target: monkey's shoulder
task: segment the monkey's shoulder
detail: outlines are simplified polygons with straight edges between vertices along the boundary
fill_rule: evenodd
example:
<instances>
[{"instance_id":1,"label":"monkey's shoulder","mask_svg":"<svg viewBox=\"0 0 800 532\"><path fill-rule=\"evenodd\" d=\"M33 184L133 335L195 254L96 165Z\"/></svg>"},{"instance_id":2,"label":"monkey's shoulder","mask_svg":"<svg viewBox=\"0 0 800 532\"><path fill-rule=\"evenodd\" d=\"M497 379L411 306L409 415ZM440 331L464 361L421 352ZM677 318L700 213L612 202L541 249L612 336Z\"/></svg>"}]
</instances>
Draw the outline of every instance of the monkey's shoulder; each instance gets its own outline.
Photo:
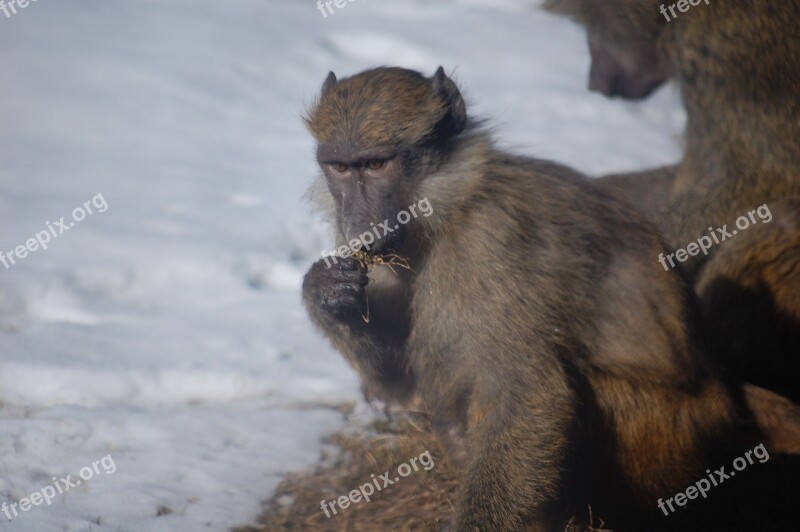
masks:
<instances>
[{"instance_id":1,"label":"monkey's shoulder","mask_svg":"<svg viewBox=\"0 0 800 532\"><path fill-rule=\"evenodd\" d=\"M648 240L659 239L656 229L634 206L604 190L598 183L581 173L567 166L547 160L499 153L488 160L485 180L482 184L481 199L477 204L502 213L514 225L523 225L519 229L542 230L584 240L593 238L602 241L622 241L632 238Z\"/></svg>"}]
</instances>

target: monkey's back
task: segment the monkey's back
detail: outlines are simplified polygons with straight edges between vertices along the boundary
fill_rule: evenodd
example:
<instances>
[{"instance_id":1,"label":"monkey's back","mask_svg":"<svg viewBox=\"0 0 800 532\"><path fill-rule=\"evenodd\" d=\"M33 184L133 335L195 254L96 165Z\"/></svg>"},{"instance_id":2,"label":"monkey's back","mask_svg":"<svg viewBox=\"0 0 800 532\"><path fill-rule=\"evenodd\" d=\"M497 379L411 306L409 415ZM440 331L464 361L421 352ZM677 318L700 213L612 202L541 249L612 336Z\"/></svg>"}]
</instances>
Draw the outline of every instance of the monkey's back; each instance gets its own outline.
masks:
<instances>
[{"instance_id":1,"label":"monkey's back","mask_svg":"<svg viewBox=\"0 0 800 532\"><path fill-rule=\"evenodd\" d=\"M530 334L567 345L573 337L586 338L590 332L604 336L618 335L632 339L636 355L628 354L631 364L642 366L641 359L656 361L664 346L675 341L665 337L664 329L671 325L664 315L684 306L683 318L692 313L687 285L676 271L665 272L657 260L665 246L654 227L632 208L596 189L588 179L567 167L546 161L497 154L488 161L486 176L466 204L463 214L443 227L416 283L429 290L419 290L420 297L432 296L441 306L454 305L476 309L474 319L498 321L496 331L503 331L503 320L524 320ZM470 285L469 302L440 297L464 283ZM590 345L572 346L588 362L599 353L597 342ZM649 313L630 316L629 307L650 309ZM603 352L620 361L623 344L617 340L616 354ZM648 354L648 344L658 344L651 358ZM681 330L679 334L686 337L689 331ZM688 352L688 341L682 346ZM425 303L420 308L432 308Z\"/></svg>"},{"instance_id":2,"label":"monkey's back","mask_svg":"<svg viewBox=\"0 0 800 532\"><path fill-rule=\"evenodd\" d=\"M724 431L730 421L731 405L725 390L709 370L696 342L690 289L676 271L664 271L656 258L665 248L656 230L630 207L603 194L579 173L554 163L498 154L489 158L485 178L466 202L462 215L443 226L416 279L410 351L411 367L428 402L451 414L451 423L471 423L476 407L466 420L457 418L466 398L487 398L502 403L514 397L538 394L531 384L541 382L543 374L551 387L568 386L577 398L580 412L532 410L529 430L536 430L538 416L562 416L565 424L579 417L582 434L570 452L588 462L591 473L616 478L608 468L622 470L626 482L613 489L630 491L631 498L647 497L681 487L702 464L703 435ZM628 430L615 434L613 428L622 416ZM680 444L671 440L675 430L685 437Z\"/></svg>"}]
</instances>

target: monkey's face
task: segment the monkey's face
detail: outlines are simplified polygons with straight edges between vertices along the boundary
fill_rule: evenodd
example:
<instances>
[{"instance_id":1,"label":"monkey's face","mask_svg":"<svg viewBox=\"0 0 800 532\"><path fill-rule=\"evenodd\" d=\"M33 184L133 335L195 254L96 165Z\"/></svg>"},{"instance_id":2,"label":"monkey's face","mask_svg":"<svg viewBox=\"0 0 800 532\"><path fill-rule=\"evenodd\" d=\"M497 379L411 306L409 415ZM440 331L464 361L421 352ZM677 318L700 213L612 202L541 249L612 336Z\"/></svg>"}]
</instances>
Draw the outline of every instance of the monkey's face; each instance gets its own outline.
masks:
<instances>
[{"instance_id":1,"label":"monkey's face","mask_svg":"<svg viewBox=\"0 0 800 532\"><path fill-rule=\"evenodd\" d=\"M586 28L591 57L591 65L589 77L589 89L611 97L620 97L630 99L642 99L650 94L670 77L659 43L665 26L665 20L660 16L658 0L548 0L545 5L546 9L571 17Z\"/></svg>"},{"instance_id":2,"label":"monkey's face","mask_svg":"<svg viewBox=\"0 0 800 532\"><path fill-rule=\"evenodd\" d=\"M363 246L369 253L379 253L401 238L405 228L396 222L398 213L409 206L406 196L410 179L406 173L403 153L391 147L366 149L335 147L321 145L318 150L318 161L337 208L336 223L342 238L349 243L356 241L355 247ZM364 237L371 232L376 237Z\"/></svg>"},{"instance_id":3,"label":"monkey's face","mask_svg":"<svg viewBox=\"0 0 800 532\"><path fill-rule=\"evenodd\" d=\"M616 38L601 30L589 30L588 37L591 59L589 79L589 89L610 97L620 97L628 99L641 99L647 97L667 80L669 76L657 49L656 41L652 39Z\"/></svg>"},{"instance_id":4,"label":"monkey's face","mask_svg":"<svg viewBox=\"0 0 800 532\"><path fill-rule=\"evenodd\" d=\"M324 84L318 101L305 118L307 125L317 142L317 159L336 207L335 221L343 239L353 248L361 248L373 254L392 247L414 226L416 215L412 212L404 224L399 215L424 198L416 197L420 182L440 163L449 141L466 127L466 108L458 89L440 67L431 79L411 70L381 67L338 81L331 72Z\"/></svg>"}]
</instances>

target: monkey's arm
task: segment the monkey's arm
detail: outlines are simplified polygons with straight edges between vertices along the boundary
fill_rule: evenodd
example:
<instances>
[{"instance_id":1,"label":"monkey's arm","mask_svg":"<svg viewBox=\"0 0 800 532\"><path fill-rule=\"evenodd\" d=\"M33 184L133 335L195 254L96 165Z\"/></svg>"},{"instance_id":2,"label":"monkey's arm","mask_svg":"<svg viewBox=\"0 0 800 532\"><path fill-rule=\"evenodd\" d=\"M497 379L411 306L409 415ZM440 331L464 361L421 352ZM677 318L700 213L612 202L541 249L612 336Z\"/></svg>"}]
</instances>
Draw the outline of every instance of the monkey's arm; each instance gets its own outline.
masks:
<instances>
[{"instance_id":1,"label":"monkey's arm","mask_svg":"<svg viewBox=\"0 0 800 532\"><path fill-rule=\"evenodd\" d=\"M391 309L368 302L366 288L368 281L365 266L355 258L337 258L337 263L329 265L323 259L314 264L304 278L303 289L303 300L315 324L332 342L359 374L365 395L369 398L375 396L384 400L405 401L413 390L413 377L406 364L406 343L409 327L407 301L394 301Z\"/></svg>"},{"instance_id":2,"label":"monkey's arm","mask_svg":"<svg viewBox=\"0 0 800 532\"><path fill-rule=\"evenodd\" d=\"M459 503L456 530L521 530L525 519L526 530L545 532L554 529L545 520L542 509L545 504L556 499L561 471L568 446L568 431L573 419L575 399L566 377L554 358L546 361L540 353L531 354L537 365L535 371L502 375L499 380L485 379L480 383L485 388L473 390L468 415L468 447L465 484ZM499 360L508 360L512 357L494 356Z\"/></svg>"}]
</instances>

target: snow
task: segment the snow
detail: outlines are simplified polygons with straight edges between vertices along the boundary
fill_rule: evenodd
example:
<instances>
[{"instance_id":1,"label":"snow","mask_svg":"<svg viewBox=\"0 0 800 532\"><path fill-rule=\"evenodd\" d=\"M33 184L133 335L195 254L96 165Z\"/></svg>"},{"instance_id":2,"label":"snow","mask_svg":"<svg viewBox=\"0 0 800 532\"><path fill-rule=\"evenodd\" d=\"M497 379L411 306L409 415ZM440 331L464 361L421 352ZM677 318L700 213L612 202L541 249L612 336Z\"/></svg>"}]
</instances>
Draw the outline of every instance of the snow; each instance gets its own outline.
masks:
<instances>
[{"instance_id":1,"label":"snow","mask_svg":"<svg viewBox=\"0 0 800 532\"><path fill-rule=\"evenodd\" d=\"M576 26L515 0L358 0L323 18L313 1L105 0L62 2L40 0L7 19L0 11L0 250L7 253L100 193L109 205L105 212L95 212L8 269L0 265L0 502L11 504L111 454L117 469L110 475L103 471L45 505L36 506L1 526L4 531L212 531L253 522L283 473L313 467L321 451L320 437L345 425L339 406L361 400L357 378L338 354L313 329L299 301L303 272L332 244L327 227L311 215L303 196L315 173L312 144L300 118L330 69L342 76L385 63L432 71L440 64L455 74L476 114L490 118L504 146L525 154L555 159L594 174L666 164L679 159L683 116L675 90L667 87L643 105L610 101L584 90L588 59L584 35ZM173 513L156 516L162 505Z\"/></svg>"}]
</instances>

